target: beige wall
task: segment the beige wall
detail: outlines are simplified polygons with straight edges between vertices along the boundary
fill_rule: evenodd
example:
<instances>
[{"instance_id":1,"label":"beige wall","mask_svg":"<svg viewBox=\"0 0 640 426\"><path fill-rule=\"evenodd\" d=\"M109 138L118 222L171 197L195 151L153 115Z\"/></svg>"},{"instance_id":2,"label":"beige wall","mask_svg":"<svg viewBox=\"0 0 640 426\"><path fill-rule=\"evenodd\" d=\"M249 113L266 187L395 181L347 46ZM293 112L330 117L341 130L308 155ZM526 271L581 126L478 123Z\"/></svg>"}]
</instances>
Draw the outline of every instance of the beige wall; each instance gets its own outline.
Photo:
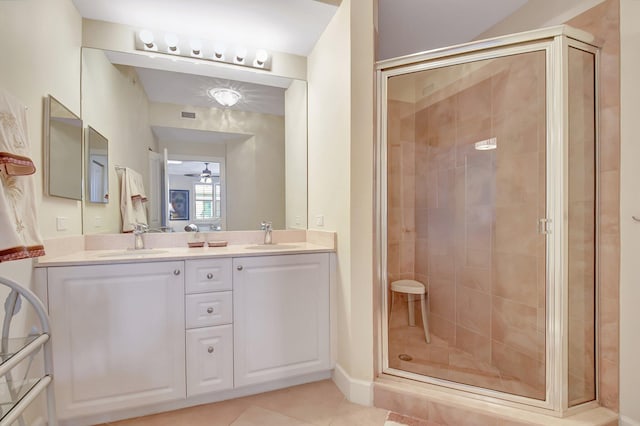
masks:
<instances>
[{"instance_id":1,"label":"beige wall","mask_svg":"<svg viewBox=\"0 0 640 426\"><path fill-rule=\"evenodd\" d=\"M638 336L638 326L640 322L640 312L638 305L640 298L640 268L638 264L638 253L640 253L640 224L632 222L631 215L640 216L640 198L638 188L640 180L640 170L637 163L640 158L640 144L637 137L640 132L640 85L637 80L640 73L640 26L640 0L621 0L621 120L621 255L620 300L620 408L622 425L640 425L640 412L638 383L640 383L640 340Z\"/></svg>"},{"instance_id":2,"label":"beige wall","mask_svg":"<svg viewBox=\"0 0 640 426\"><path fill-rule=\"evenodd\" d=\"M151 125L240 134L247 135L246 139L235 140L226 143L226 154L225 171L227 199L226 220L227 230L243 230L258 229L262 220L271 220L275 229L284 229L285 207L285 135L284 116L212 108L190 107L199 119L195 120L181 118L182 105L151 103Z\"/></svg>"},{"instance_id":3,"label":"beige wall","mask_svg":"<svg viewBox=\"0 0 640 426\"><path fill-rule=\"evenodd\" d=\"M535 29L562 24L574 17L603 2L604 0L530 0L514 13L478 36L477 40Z\"/></svg>"},{"instance_id":4,"label":"beige wall","mask_svg":"<svg viewBox=\"0 0 640 426\"><path fill-rule=\"evenodd\" d=\"M309 228L320 229L316 224L316 216L324 216L324 228L338 232L337 291L338 309L338 364L353 380L373 380L373 196L373 106L373 3L361 0L344 0L308 58L309 125Z\"/></svg>"},{"instance_id":5,"label":"beige wall","mask_svg":"<svg viewBox=\"0 0 640 426\"><path fill-rule=\"evenodd\" d=\"M0 43L3 59L0 69L0 85L22 101L27 107L28 132L30 136L32 157L36 165L36 208L39 214L40 229L44 238L81 233L81 202L43 196L43 149L43 98L50 94L54 96L76 114L80 113L80 66L81 18L70 0L0 1ZM0 264L0 275L17 281L26 287L33 289L32 276L32 260L22 260ZM22 335L29 331L34 321L19 314L12 335ZM56 231L56 216L68 217L69 230L61 232ZM33 424L32 420L43 412L33 405L28 411L27 424ZM0 295L0 300L4 300L4 295Z\"/></svg>"},{"instance_id":6,"label":"beige wall","mask_svg":"<svg viewBox=\"0 0 640 426\"><path fill-rule=\"evenodd\" d=\"M113 66L100 49L83 49L82 88L82 115L85 126L89 125L108 139L109 159L109 204L97 204L85 202L84 215L84 234L103 233L119 233L122 229L120 206L120 177L114 166L130 167L142 175L147 193L149 192L149 166L147 154L149 149L157 150L157 144L149 126L149 102L134 70L128 67Z\"/></svg>"},{"instance_id":7,"label":"beige wall","mask_svg":"<svg viewBox=\"0 0 640 426\"><path fill-rule=\"evenodd\" d=\"M0 84L28 106L27 118L29 127L28 131L31 141L32 157L37 167L36 182L36 197L40 213L40 227L44 238L81 233L81 203L76 201L43 196L43 181L42 177L43 163L43 98L51 94L75 114L80 116L80 100L79 91L80 65L81 23L79 15L70 1L63 0L47 1L29 0L17 2L1 2L0 7L0 45L4 57L0 71ZM65 231L56 231L56 220L58 216L67 217L69 229Z\"/></svg>"},{"instance_id":8,"label":"beige wall","mask_svg":"<svg viewBox=\"0 0 640 426\"><path fill-rule=\"evenodd\" d=\"M286 215L286 228L306 229L307 225L307 85L305 81L299 80L294 80L285 92L285 143Z\"/></svg>"}]
</instances>

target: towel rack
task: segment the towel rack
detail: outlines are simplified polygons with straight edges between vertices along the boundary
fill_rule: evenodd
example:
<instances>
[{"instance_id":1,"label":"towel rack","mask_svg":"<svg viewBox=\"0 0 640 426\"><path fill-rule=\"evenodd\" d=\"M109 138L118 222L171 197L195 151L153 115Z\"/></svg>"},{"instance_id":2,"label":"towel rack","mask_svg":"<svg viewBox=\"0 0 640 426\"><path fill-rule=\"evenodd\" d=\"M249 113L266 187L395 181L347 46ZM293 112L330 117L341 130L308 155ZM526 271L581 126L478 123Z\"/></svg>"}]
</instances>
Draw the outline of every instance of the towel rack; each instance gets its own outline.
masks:
<instances>
[{"instance_id":1,"label":"towel rack","mask_svg":"<svg viewBox=\"0 0 640 426\"><path fill-rule=\"evenodd\" d=\"M44 306L35 294L13 281L6 278L0 277L0 284L9 287L10 291L5 302L5 314L2 326L2 338L0 342L0 376L2 380L0 386L6 386L8 391L7 400L0 401L0 426L8 426L16 422L21 426L25 425L22 415L25 409L45 390L48 420L48 426L57 426L52 372L53 368L49 320ZM34 309L40 322L40 330L31 333L27 336L22 338L9 338L10 327L12 318L19 312L22 298L26 299ZM28 380L25 373L25 380L14 380L11 371L23 361L28 359L27 374L34 357L41 347L43 351L44 361L44 374L40 377Z\"/></svg>"}]
</instances>

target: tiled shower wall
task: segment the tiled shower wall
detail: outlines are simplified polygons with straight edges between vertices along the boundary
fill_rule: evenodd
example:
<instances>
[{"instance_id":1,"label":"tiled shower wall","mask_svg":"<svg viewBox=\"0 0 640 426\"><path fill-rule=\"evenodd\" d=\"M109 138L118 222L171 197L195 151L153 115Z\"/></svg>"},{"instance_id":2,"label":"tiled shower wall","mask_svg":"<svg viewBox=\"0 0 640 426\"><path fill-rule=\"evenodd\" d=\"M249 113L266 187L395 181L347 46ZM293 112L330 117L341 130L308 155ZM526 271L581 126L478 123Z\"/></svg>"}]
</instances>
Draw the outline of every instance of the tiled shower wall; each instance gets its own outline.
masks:
<instances>
[{"instance_id":1,"label":"tiled shower wall","mask_svg":"<svg viewBox=\"0 0 640 426\"><path fill-rule=\"evenodd\" d=\"M431 297L431 325L433 333L478 359L496 366L503 375L514 377L529 386L528 396L544 399L544 322L545 314L544 239L537 231L538 218L545 216L545 77L545 57L541 52L487 61L478 69L466 74L455 83L461 90L434 103L425 98L417 101L416 126L416 252L415 271L426 275ZM474 148L475 142L497 137L498 150L480 151Z\"/></svg>"}]
</instances>

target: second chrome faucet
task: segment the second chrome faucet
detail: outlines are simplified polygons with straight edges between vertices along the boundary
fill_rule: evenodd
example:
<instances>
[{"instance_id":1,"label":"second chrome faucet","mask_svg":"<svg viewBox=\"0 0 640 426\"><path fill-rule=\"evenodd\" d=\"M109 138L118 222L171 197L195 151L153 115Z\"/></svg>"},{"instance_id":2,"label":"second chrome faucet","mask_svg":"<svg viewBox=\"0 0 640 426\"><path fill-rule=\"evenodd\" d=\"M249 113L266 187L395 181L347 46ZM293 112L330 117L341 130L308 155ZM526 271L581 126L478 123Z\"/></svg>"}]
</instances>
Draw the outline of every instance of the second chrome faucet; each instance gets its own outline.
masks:
<instances>
[{"instance_id":1,"label":"second chrome faucet","mask_svg":"<svg viewBox=\"0 0 640 426\"><path fill-rule=\"evenodd\" d=\"M263 221L261 224L261 230L265 231L264 238L264 242L262 242L266 245L269 244L272 244L272 222L268 221Z\"/></svg>"}]
</instances>

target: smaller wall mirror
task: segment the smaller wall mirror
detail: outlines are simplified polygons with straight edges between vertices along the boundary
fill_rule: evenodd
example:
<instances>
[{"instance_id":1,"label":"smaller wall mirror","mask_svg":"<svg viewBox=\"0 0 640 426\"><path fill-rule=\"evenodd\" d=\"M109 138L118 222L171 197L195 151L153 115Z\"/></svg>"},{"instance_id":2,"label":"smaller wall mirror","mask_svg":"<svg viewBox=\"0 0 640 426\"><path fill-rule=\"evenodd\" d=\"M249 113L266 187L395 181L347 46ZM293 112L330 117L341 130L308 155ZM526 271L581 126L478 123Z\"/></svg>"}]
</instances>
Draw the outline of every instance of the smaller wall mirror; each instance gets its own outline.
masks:
<instances>
[{"instance_id":1,"label":"smaller wall mirror","mask_svg":"<svg viewBox=\"0 0 640 426\"><path fill-rule=\"evenodd\" d=\"M47 195L77 200L82 200L82 133L83 125L81 119L53 97L49 96L45 102L45 188Z\"/></svg>"},{"instance_id":2,"label":"smaller wall mirror","mask_svg":"<svg viewBox=\"0 0 640 426\"><path fill-rule=\"evenodd\" d=\"M88 126L85 133L86 153L86 162L85 166L86 172L87 192L86 201L93 203L108 203L109 195L108 140L102 135L90 126Z\"/></svg>"}]
</instances>

